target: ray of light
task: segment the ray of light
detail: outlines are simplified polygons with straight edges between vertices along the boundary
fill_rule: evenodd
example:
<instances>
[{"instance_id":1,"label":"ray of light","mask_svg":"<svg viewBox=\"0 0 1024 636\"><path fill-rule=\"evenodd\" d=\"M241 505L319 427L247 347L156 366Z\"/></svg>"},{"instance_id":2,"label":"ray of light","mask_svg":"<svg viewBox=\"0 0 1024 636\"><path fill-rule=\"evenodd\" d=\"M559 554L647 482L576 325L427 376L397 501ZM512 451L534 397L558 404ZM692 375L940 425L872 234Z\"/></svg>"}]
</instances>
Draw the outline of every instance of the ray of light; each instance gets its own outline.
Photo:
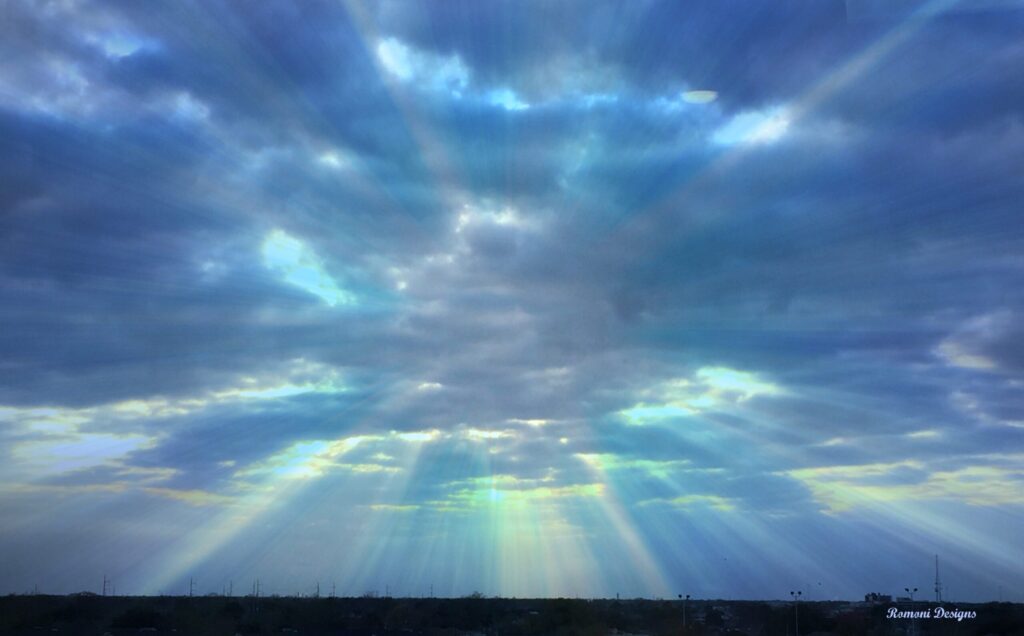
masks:
<instances>
[{"instance_id":1,"label":"ray of light","mask_svg":"<svg viewBox=\"0 0 1024 636\"><path fill-rule=\"evenodd\" d=\"M702 191L756 150L759 144L746 142L772 141L781 137L788 129L795 128L825 101L864 76L926 25L930 18L939 15L957 5L961 0L929 0L910 16L895 25L887 32L839 67L815 83L801 95L783 105L776 105L771 112L752 117L749 121L735 122L735 130L723 136L723 140L729 140L725 150L673 191L661 196L643 208L621 217L613 224L604 229L605 236L593 235L586 240L600 241L593 249L614 249L617 242L634 227L651 222L647 217L671 214L687 204ZM690 231L711 221L713 217L706 216L699 218L689 218L686 230ZM647 258L647 252L636 256Z\"/></svg>"},{"instance_id":2,"label":"ray of light","mask_svg":"<svg viewBox=\"0 0 1024 636\"><path fill-rule=\"evenodd\" d=\"M392 77L392 72L380 55L376 55L378 48L377 44L386 44L385 40L381 38L366 7L354 0L346 0L344 6L355 25L370 59L375 66L378 74L387 87L393 102L402 114L403 121L417 143L423 163L433 176L434 186L441 194L441 199L448 211L460 210L467 203L461 185L461 180L455 170L447 149L441 139L418 114L413 99Z\"/></svg>"},{"instance_id":3,"label":"ray of light","mask_svg":"<svg viewBox=\"0 0 1024 636\"><path fill-rule=\"evenodd\" d=\"M624 551L628 555L642 580L645 591L653 595L671 595L672 589L658 562L651 553L644 541L618 493L614 488L601 462L596 460L591 456L583 455L579 458L584 462L599 483L604 485L605 495L597 500L603 517L611 526Z\"/></svg>"}]
</instances>

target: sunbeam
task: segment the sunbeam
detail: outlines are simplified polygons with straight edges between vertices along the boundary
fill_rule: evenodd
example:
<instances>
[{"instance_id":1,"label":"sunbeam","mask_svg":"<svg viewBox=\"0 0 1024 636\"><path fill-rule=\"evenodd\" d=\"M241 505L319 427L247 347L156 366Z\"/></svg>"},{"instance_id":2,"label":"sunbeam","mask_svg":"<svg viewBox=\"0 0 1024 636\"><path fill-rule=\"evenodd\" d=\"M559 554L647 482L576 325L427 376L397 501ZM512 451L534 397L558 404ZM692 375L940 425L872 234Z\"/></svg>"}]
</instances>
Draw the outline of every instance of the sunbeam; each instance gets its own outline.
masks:
<instances>
[{"instance_id":1,"label":"sunbeam","mask_svg":"<svg viewBox=\"0 0 1024 636\"><path fill-rule=\"evenodd\" d=\"M800 614L802 633L853 633L886 598L925 588L941 563L959 602L986 602L1024 588L1023 553L1013 532L1024 520L1023 225L1019 222L1024 148L1024 11L1014 2L937 0L886 2L414 2L110 3L13 0L0 20L0 460L0 592L107 593L204 596L343 596L372 610L322 604L335 629L377 633L436 628L466 632L787 633ZM208 599L224 606L213 631L304 630L277 604ZM570 630L529 606L492 598L548 598ZM125 611L96 631L145 628L146 616ZM711 600L783 599L787 604L737 608ZM10 622L0 610L0 631L41 628L31 617ZM658 621L640 624L636 608L654 608ZM170 619L153 629L202 630ZM69 628L68 612L55 612L51 628ZM486 626L459 621L479 609ZM447 604L395 599L452 598Z\"/></svg>"}]
</instances>

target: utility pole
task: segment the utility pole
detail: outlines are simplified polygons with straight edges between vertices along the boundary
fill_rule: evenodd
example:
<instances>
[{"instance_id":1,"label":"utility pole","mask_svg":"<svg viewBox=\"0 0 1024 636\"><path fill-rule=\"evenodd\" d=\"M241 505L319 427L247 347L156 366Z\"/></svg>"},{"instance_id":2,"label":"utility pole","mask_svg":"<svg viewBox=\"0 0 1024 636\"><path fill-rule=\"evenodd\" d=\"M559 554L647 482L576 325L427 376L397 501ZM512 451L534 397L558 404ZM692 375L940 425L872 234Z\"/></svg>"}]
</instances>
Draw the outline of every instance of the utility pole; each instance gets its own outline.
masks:
<instances>
[{"instance_id":1,"label":"utility pole","mask_svg":"<svg viewBox=\"0 0 1024 636\"><path fill-rule=\"evenodd\" d=\"M319 598L320 596L320 585L318 580L316 583L316 589L315 598Z\"/></svg>"},{"instance_id":2,"label":"utility pole","mask_svg":"<svg viewBox=\"0 0 1024 636\"><path fill-rule=\"evenodd\" d=\"M252 586L252 610L254 614L259 613L260 608L258 601L260 590L260 583L258 578L254 578Z\"/></svg>"},{"instance_id":3,"label":"utility pole","mask_svg":"<svg viewBox=\"0 0 1024 636\"><path fill-rule=\"evenodd\" d=\"M190 578L189 585L189 591L188 595L190 598L193 597L194 591L194 580L191 576Z\"/></svg>"},{"instance_id":4,"label":"utility pole","mask_svg":"<svg viewBox=\"0 0 1024 636\"><path fill-rule=\"evenodd\" d=\"M939 571L939 563L938 556L936 553L935 558L935 581L934 585L935 599L937 603L942 603L942 586Z\"/></svg>"},{"instance_id":5,"label":"utility pole","mask_svg":"<svg viewBox=\"0 0 1024 636\"><path fill-rule=\"evenodd\" d=\"M334 581L332 581L331 596L332 599L336 597L336 585Z\"/></svg>"},{"instance_id":6,"label":"utility pole","mask_svg":"<svg viewBox=\"0 0 1024 636\"><path fill-rule=\"evenodd\" d=\"M228 593L229 597L233 596L233 580L229 580Z\"/></svg>"}]
</instances>

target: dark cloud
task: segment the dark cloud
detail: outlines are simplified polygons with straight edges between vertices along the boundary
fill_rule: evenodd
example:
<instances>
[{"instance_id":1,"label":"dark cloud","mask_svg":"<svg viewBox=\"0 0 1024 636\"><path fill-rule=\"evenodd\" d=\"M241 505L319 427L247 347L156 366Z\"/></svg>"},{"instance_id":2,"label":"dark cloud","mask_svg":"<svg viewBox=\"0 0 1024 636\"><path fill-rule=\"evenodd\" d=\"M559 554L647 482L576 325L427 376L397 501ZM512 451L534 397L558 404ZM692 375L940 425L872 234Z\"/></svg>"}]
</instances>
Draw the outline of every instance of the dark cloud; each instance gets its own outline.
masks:
<instances>
[{"instance_id":1,"label":"dark cloud","mask_svg":"<svg viewBox=\"0 0 1024 636\"><path fill-rule=\"evenodd\" d=\"M116 535L132 546L120 563L138 585L177 585L185 567L221 578L297 555L284 587L316 571L325 528L344 529L365 553L348 571L363 586L408 565L485 561L524 527L544 531L521 546L527 560L545 551L566 553L576 580L597 580L582 554L608 551L642 568L645 548L677 567L660 582L626 566L603 573L649 594L665 594L689 569L668 529L687 527L685 542L707 572L728 556L792 573L814 566L792 542L802 536L813 560L836 551L835 595L854 596L904 575L888 562L905 547L895 532L907 528L951 549L960 536L991 536L995 546L957 548L995 572L994 552L1020 556L994 517L1021 515L1014 460L1021 450L1020 201L1022 14L1012 11L953 12L926 19L848 16L846 2L702 3L266 3L243 12L230 2L162 5L10 3L0 35L0 400L8 519L0 528L0 554L54 554L43 576L70 553L45 549L52 542L87 551ZM707 593L762 595L736 571L720 568ZM450 587L503 584L465 567L436 573ZM78 496L69 518L47 525L39 510ZM860 562L862 539L879 546L875 572ZM67 577L78 587L96 563L86 558ZM194 561L173 558L180 542L194 541ZM681 94L691 88L718 92L707 104ZM26 577L21 556L0 587ZM84 518L98 521L71 541L72 528ZM971 574L976 597L989 579ZM913 512L893 519L894 500ZM551 595L570 588L553 575Z\"/></svg>"}]
</instances>

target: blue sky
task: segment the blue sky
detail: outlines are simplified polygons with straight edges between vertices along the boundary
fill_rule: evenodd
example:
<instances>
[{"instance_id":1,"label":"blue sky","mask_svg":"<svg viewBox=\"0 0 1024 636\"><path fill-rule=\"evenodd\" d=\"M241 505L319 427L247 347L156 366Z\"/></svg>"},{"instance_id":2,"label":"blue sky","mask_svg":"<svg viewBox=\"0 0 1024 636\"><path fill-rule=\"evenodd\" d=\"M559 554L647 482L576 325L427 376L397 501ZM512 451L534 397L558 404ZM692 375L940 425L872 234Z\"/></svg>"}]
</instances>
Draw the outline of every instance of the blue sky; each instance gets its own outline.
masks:
<instances>
[{"instance_id":1,"label":"blue sky","mask_svg":"<svg viewBox=\"0 0 1024 636\"><path fill-rule=\"evenodd\" d=\"M193 576L200 591L247 590L257 576L268 593L307 593L335 581L339 595L375 590L415 595L597 596L780 598L799 588L812 600L929 587L936 553L952 598L979 601L1024 586L1024 321L1024 179L1024 7L1009 1L536 2L260 2L103 3L10 1L0 24L0 557L0 592L97 590L105 573L125 593L183 592Z\"/></svg>"}]
</instances>

